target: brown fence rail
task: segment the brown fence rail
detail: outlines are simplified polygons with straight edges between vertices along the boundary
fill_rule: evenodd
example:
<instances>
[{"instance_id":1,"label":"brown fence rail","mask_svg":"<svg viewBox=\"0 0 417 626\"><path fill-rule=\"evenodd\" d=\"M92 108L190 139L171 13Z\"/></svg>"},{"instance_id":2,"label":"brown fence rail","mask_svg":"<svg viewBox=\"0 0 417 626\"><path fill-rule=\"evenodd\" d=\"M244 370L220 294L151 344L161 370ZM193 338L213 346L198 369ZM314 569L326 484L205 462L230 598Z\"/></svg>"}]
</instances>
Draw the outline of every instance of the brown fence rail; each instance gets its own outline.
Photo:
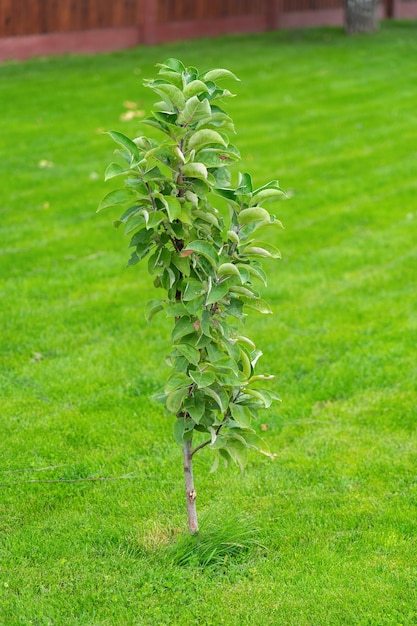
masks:
<instances>
[{"instance_id":1,"label":"brown fence rail","mask_svg":"<svg viewBox=\"0 0 417 626\"><path fill-rule=\"evenodd\" d=\"M303 27L327 25L342 25L344 17L344 0L0 0L0 60L10 58L26 58L33 55L73 52L95 52L133 46L139 44L152 44L175 40L242 32L256 32L281 28ZM417 19L417 0L380 0L380 16L385 17Z\"/></svg>"},{"instance_id":2,"label":"brown fence rail","mask_svg":"<svg viewBox=\"0 0 417 626\"><path fill-rule=\"evenodd\" d=\"M283 11L289 13L289 12L308 11L315 11L319 12L328 9L343 9L344 5L344 0L283 0Z\"/></svg>"},{"instance_id":3,"label":"brown fence rail","mask_svg":"<svg viewBox=\"0 0 417 626\"><path fill-rule=\"evenodd\" d=\"M78 31L93 29L125 27L139 24L141 20L142 8L142 2L137 0L0 0L0 36L11 36Z\"/></svg>"},{"instance_id":4,"label":"brown fence rail","mask_svg":"<svg viewBox=\"0 0 417 626\"><path fill-rule=\"evenodd\" d=\"M246 15L254 15L265 14L267 6L267 0L182 0L173 2L172 0L159 0L157 16L159 22L182 21L212 19L225 18Z\"/></svg>"}]
</instances>

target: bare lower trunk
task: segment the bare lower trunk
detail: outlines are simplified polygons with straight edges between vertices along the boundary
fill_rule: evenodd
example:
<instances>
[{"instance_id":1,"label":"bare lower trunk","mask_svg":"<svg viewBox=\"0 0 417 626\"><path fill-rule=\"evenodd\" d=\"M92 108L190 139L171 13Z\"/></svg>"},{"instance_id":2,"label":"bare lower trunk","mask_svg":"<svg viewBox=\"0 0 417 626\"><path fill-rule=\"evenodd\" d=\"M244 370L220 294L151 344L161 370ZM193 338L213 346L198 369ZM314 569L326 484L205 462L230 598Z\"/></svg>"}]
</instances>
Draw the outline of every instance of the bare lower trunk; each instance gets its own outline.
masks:
<instances>
[{"instance_id":1,"label":"bare lower trunk","mask_svg":"<svg viewBox=\"0 0 417 626\"><path fill-rule=\"evenodd\" d=\"M184 467L184 473L186 497L186 502L188 519L189 533L194 534L198 532L198 524L196 506L196 492L194 486L191 449L192 441L190 440L185 443L183 447Z\"/></svg>"},{"instance_id":2,"label":"bare lower trunk","mask_svg":"<svg viewBox=\"0 0 417 626\"><path fill-rule=\"evenodd\" d=\"M377 7L377 0L345 0L345 21L346 31L349 33L367 33L374 32L377 28L378 24Z\"/></svg>"}]
</instances>

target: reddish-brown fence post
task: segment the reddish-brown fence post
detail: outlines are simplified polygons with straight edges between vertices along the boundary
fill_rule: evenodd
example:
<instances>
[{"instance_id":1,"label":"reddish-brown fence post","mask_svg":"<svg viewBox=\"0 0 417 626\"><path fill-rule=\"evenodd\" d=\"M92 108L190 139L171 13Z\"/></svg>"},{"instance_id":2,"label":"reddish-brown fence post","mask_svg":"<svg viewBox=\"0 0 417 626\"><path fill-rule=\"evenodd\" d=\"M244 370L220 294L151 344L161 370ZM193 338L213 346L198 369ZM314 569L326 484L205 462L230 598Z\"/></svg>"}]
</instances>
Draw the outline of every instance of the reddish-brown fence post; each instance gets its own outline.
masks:
<instances>
[{"instance_id":1,"label":"reddish-brown fence post","mask_svg":"<svg viewBox=\"0 0 417 626\"><path fill-rule=\"evenodd\" d=\"M279 28L282 9L282 0L268 0L266 6L266 24L267 30L276 30Z\"/></svg>"},{"instance_id":2,"label":"reddish-brown fence post","mask_svg":"<svg viewBox=\"0 0 417 626\"><path fill-rule=\"evenodd\" d=\"M156 30L157 22L157 8L158 0L142 0L142 35L141 39L143 44L149 45L157 43L157 34Z\"/></svg>"}]
</instances>

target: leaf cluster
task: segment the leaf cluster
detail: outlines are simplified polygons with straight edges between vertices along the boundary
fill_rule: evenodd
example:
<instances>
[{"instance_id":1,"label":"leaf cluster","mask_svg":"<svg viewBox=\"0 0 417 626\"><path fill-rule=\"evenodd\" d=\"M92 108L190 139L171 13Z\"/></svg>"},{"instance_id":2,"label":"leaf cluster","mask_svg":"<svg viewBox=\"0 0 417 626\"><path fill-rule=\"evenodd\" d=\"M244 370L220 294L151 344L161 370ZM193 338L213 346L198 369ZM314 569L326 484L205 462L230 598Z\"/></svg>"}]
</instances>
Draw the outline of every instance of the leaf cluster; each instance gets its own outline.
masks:
<instances>
[{"instance_id":1,"label":"leaf cluster","mask_svg":"<svg viewBox=\"0 0 417 626\"><path fill-rule=\"evenodd\" d=\"M193 67L186 68L178 59L169 59L160 65L157 78L144 82L159 98L150 115L142 121L158 131L161 139L139 136L133 140L116 130L108 133L118 146L116 151L122 163L112 162L106 170L105 179L124 178L124 186L107 194L97 209L124 208L122 214L113 224L129 235L132 251L128 265L133 265L146 258L155 287L163 289L165 296L148 302L146 312L149 322L160 310L173 319L172 350L167 359L172 369L164 389L158 397L175 417L174 437L180 445L192 439L196 432L204 433L207 438L193 449L192 454L206 446L217 452L213 468L217 467L220 458L245 466L249 447L270 455L265 445L252 426L260 408L268 408L276 397L274 393L259 388L259 384L274 377L255 373L255 365L262 354L242 331L242 324L248 308L263 313L272 313L268 303L260 297L256 283L266 284L266 275L262 267L262 258L279 258L280 253L274 246L259 239L259 234L266 226L283 226L265 207L265 203L284 194L276 180L255 189L249 173L239 174L237 186L232 187L230 168L240 157L238 149L229 139L235 128L232 120L223 108L223 101L234 95L219 84L225 79L239 80L227 69L216 69L200 73ZM211 200L217 196L227 202L229 219L224 218Z\"/></svg>"}]
</instances>

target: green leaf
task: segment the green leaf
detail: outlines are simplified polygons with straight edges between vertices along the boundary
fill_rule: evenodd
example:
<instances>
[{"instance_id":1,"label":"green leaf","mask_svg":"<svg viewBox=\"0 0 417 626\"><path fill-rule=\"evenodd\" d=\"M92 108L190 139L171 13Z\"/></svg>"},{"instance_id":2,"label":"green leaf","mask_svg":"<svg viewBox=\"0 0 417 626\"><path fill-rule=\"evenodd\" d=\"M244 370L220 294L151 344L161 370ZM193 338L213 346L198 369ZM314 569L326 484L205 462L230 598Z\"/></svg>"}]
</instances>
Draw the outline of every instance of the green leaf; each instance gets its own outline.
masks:
<instances>
[{"instance_id":1,"label":"green leaf","mask_svg":"<svg viewBox=\"0 0 417 626\"><path fill-rule=\"evenodd\" d=\"M173 433L175 441L181 446L188 440L191 438L193 429L195 424L193 420L187 419L182 417L176 419L174 423Z\"/></svg>"},{"instance_id":2,"label":"green leaf","mask_svg":"<svg viewBox=\"0 0 417 626\"><path fill-rule=\"evenodd\" d=\"M205 180L207 179L208 173L206 166L202 163L191 162L182 166L182 172L185 177L196 178L200 179Z\"/></svg>"},{"instance_id":3,"label":"green leaf","mask_svg":"<svg viewBox=\"0 0 417 626\"><path fill-rule=\"evenodd\" d=\"M256 349L251 352L250 356L252 367L254 368L257 362L263 355L262 351ZM271 392L267 392L270 394L271 394Z\"/></svg>"},{"instance_id":4,"label":"green leaf","mask_svg":"<svg viewBox=\"0 0 417 626\"><path fill-rule=\"evenodd\" d=\"M215 381L215 377L214 373L210 370L201 372L199 371L189 371L189 375L196 384L197 384L198 388L203 388L208 387Z\"/></svg>"},{"instance_id":5,"label":"green leaf","mask_svg":"<svg viewBox=\"0 0 417 626\"><path fill-rule=\"evenodd\" d=\"M232 230L228 230L227 233L227 238L234 243L239 243L239 236L237 232Z\"/></svg>"},{"instance_id":6,"label":"green leaf","mask_svg":"<svg viewBox=\"0 0 417 626\"><path fill-rule=\"evenodd\" d=\"M201 148L202 146L210 144L219 144L227 147L227 144L223 137L216 131L209 129L202 129L195 132L190 138L188 142L188 149L190 150L194 149L196 150Z\"/></svg>"},{"instance_id":7,"label":"green leaf","mask_svg":"<svg viewBox=\"0 0 417 626\"><path fill-rule=\"evenodd\" d=\"M142 229L134 234L130 242L129 247L133 247L137 246L142 247L146 247L153 241L154 232L151 228L150 230Z\"/></svg>"},{"instance_id":8,"label":"green leaf","mask_svg":"<svg viewBox=\"0 0 417 626\"><path fill-rule=\"evenodd\" d=\"M239 348L241 361L241 369L243 376L247 379L251 376L252 372L252 367L250 359L245 349Z\"/></svg>"},{"instance_id":9,"label":"green leaf","mask_svg":"<svg viewBox=\"0 0 417 626\"><path fill-rule=\"evenodd\" d=\"M198 316L198 314L199 314L203 304L204 296L200 296L200 297L191 301L187 301L185 304L187 311L188 314L194 317L194 316ZM187 342L190 343L188 340L187 338Z\"/></svg>"},{"instance_id":10,"label":"green leaf","mask_svg":"<svg viewBox=\"0 0 417 626\"><path fill-rule=\"evenodd\" d=\"M107 134L117 143L127 150L131 158L131 164L136 163L140 161L140 154L138 148L134 142L128 137L122 133L115 131L109 131L105 134Z\"/></svg>"},{"instance_id":11,"label":"green leaf","mask_svg":"<svg viewBox=\"0 0 417 626\"><path fill-rule=\"evenodd\" d=\"M127 236L129 234L138 228L142 228L146 225L143 214L144 212L141 208L141 212L138 216L134 213L127 219L124 231Z\"/></svg>"},{"instance_id":12,"label":"green leaf","mask_svg":"<svg viewBox=\"0 0 417 626\"><path fill-rule=\"evenodd\" d=\"M152 115L147 117L142 120L142 123L146 124L157 129L170 136L171 136L171 131L169 127L165 124L159 120L157 119Z\"/></svg>"},{"instance_id":13,"label":"green leaf","mask_svg":"<svg viewBox=\"0 0 417 626\"><path fill-rule=\"evenodd\" d=\"M190 363L197 366L200 361L200 354L199 350L189 345L184 343L181 343L174 346L187 360ZM191 372L190 375L191 377Z\"/></svg>"},{"instance_id":14,"label":"green leaf","mask_svg":"<svg viewBox=\"0 0 417 626\"><path fill-rule=\"evenodd\" d=\"M218 188L223 188L229 186L231 181L231 176L228 167L220 167L215 169L211 169L210 172L214 180L214 185ZM209 181L210 183L210 176Z\"/></svg>"},{"instance_id":15,"label":"green leaf","mask_svg":"<svg viewBox=\"0 0 417 626\"><path fill-rule=\"evenodd\" d=\"M262 281L265 286L267 286L267 277L264 271L260 265L258 264L255 265L256 262L254 262L247 266L247 268L251 276L255 277Z\"/></svg>"},{"instance_id":16,"label":"green leaf","mask_svg":"<svg viewBox=\"0 0 417 626\"><path fill-rule=\"evenodd\" d=\"M215 342L212 342L206 346L206 348L209 360L212 364L214 364L221 359L224 358L225 354L224 353Z\"/></svg>"},{"instance_id":17,"label":"green leaf","mask_svg":"<svg viewBox=\"0 0 417 626\"><path fill-rule=\"evenodd\" d=\"M237 200L236 194L235 190L230 189L226 188L222 188L216 187L213 191L218 195L222 197L231 202L236 202Z\"/></svg>"},{"instance_id":18,"label":"green leaf","mask_svg":"<svg viewBox=\"0 0 417 626\"><path fill-rule=\"evenodd\" d=\"M262 207L256 206L257 207L248 208L243 210L238 214L237 218L240 225L245 225L253 222L258 221L270 222L271 217L268 211Z\"/></svg>"},{"instance_id":19,"label":"green leaf","mask_svg":"<svg viewBox=\"0 0 417 626\"><path fill-rule=\"evenodd\" d=\"M180 110L184 109L185 104L185 100L184 96L182 92L179 88L172 84L159 84L156 86L151 85L151 88L165 99L168 99L168 101L172 101L175 106Z\"/></svg>"},{"instance_id":20,"label":"green leaf","mask_svg":"<svg viewBox=\"0 0 417 626\"><path fill-rule=\"evenodd\" d=\"M276 458L276 454L271 454L270 450L264 440L256 434L249 434L245 436L246 442L249 447L255 449L262 454L267 456L272 459L272 460Z\"/></svg>"},{"instance_id":21,"label":"green leaf","mask_svg":"<svg viewBox=\"0 0 417 626\"><path fill-rule=\"evenodd\" d=\"M208 183L201 179L196 178L193 182L193 191L198 197L199 198L204 200L205 201L207 194L211 192L211 188L208 184Z\"/></svg>"},{"instance_id":22,"label":"green leaf","mask_svg":"<svg viewBox=\"0 0 417 626\"><path fill-rule=\"evenodd\" d=\"M151 300L147 302L145 309L145 315L148 322L150 322L156 313L157 313L161 311L165 308L166 304L167 303L163 300Z\"/></svg>"},{"instance_id":23,"label":"green leaf","mask_svg":"<svg viewBox=\"0 0 417 626\"><path fill-rule=\"evenodd\" d=\"M242 174L243 173L239 173L239 178L238 187L236 190L237 193L246 195L252 193L253 189L252 179L250 174L246 173Z\"/></svg>"},{"instance_id":24,"label":"green leaf","mask_svg":"<svg viewBox=\"0 0 417 626\"><path fill-rule=\"evenodd\" d=\"M177 302L174 304L170 304L172 305L167 306L166 311L167 316L172 317L180 317L187 316L187 311L183 302Z\"/></svg>"},{"instance_id":25,"label":"green leaf","mask_svg":"<svg viewBox=\"0 0 417 626\"><path fill-rule=\"evenodd\" d=\"M202 220L210 224L219 230L221 230L221 227L217 218L217 217L206 210L194 210L193 212L193 216Z\"/></svg>"},{"instance_id":26,"label":"green leaf","mask_svg":"<svg viewBox=\"0 0 417 626\"><path fill-rule=\"evenodd\" d=\"M241 470L243 470L247 463L248 459L248 450L246 445L243 441L236 438L228 438L227 443L227 450L231 457L234 462L238 465Z\"/></svg>"},{"instance_id":27,"label":"green leaf","mask_svg":"<svg viewBox=\"0 0 417 626\"><path fill-rule=\"evenodd\" d=\"M258 204L261 200L263 201L286 195L284 191L280 189L271 188L269 189L264 189L260 191L254 191L253 198L251 204Z\"/></svg>"},{"instance_id":28,"label":"green leaf","mask_svg":"<svg viewBox=\"0 0 417 626\"><path fill-rule=\"evenodd\" d=\"M188 126L196 123L201 120L211 116L211 110L209 102L206 98L201 101L197 96L192 96L186 103L184 108L177 118L177 123L184 126Z\"/></svg>"},{"instance_id":29,"label":"green leaf","mask_svg":"<svg viewBox=\"0 0 417 626\"><path fill-rule=\"evenodd\" d=\"M182 206L178 198L171 196L163 196L166 206L168 215L170 222L180 218L182 209Z\"/></svg>"},{"instance_id":30,"label":"green leaf","mask_svg":"<svg viewBox=\"0 0 417 626\"><path fill-rule=\"evenodd\" d=\"M211 244L205 241L196 240L191 242L186 246L185 250L191 250L206 258L211 264L215 269L218 261L218 256L216 252L213 248Z\"/></svg>"},{"instance_id":31,"label":"green leaf","mask_svg":"<svg viewBox=\"0 0 417 626\"><path fill-rule=\"evenodd\" d=\"M228 293L229 289L227 282L224 282L217 285L213 284L212 288L208 292L205 304L207 306L214 303L219 301L222 298Z\"/></svg>"},{"instance_id":32,"label":"green leaf","mask_svg":"<svg viewBox=\"0 0 417 626\"><path fill-rule=\"evenodd\" d=\"M264 408L268 408L271 406L273 398L271 396L268 392L245 388L245 389L244 393L251 396L262 404Z\"/></svg>"},{"instance_id":33,"label":"green leaf","mask_svg":"<svg viewBox=\"0 0 417 626\"><path fill-rule=\"evenodd\" d=\"M166 219L166 214L162 211L150 211L149 213L144 211L145 220L147 229L152 229L156 227L162 222Z\"/></svg>"},{"instance_id":34,"label":"green leaf","mask_svg":"<svg viewBox=\"0 0 417 626\"><path fill-rule=\"evenodd\" d=\"M165 177L157 166L154 167L146 171L143 175L143 181L147 182L165 180Z\"/></svg>"},{"instance_id":35,"label":"green leaf","mask_svg":"<svg viewBox=\"0 0 417 626\"><path fill-rule=\"evenodd\" d=\"M192 383L192 382L185 373L177 372L173 372L169 377L166 383L164 390L166 394L168 394L175 390L180 388L189 387Z\"/></svg>"},{"instance_id":36,"label":"green leaf","mask_svg":"<svg viewBox=\"0 0 417 626\"><path fill-rule=\"evenodd\" d=\"M180 218L179 218L182 223L185 224L193 225L193 223L191 213L191 208L188 204L183 204L181 210Z\"/></svg>"},{"instance_id":37,"label":"green leaf","mask_svg":"<svg viewBox=\"0 0 417 626\"><path fill-rule=\"evenodd\" d=\"M282 191L280 186L278 180L273 180L254 190L253 195L256 196L262 191L272 189Z\"/></svg>"},{"instance_id":38,"label":"green leaf","mask_svg":"<svg viewBox=\"0 0 417 626\"><path fill-rule=\"evenodd\" d=\"M224 112L214 112L215 107L211 105L211 111L210 115L199 120L196 126L196 130L206 127L219 127L227 129L235 133L235 128L232 119Z\"/></svg>"},{"instance_id":39,"label":"green leaf","mask_svg":"<svg viewBox=\"0 0 417 626\"><path fill-rule=\"evenodd\" d=\"M249 384L253 384L254 382L263 381L273 380L275 378L274 375L266 375L262 374L260 375L256 375L251 377L247 382L248 386Z\"/></svg>"},{"instance_id":40,"label":"green leaf","mask_svg":"<svg viewBox=\"0 0 417 626\"><path fill-rule=\"evenodd\" d=\"M256 299L245 300L245 306L255 310L263 314L272 314L273 312L269 304L264 300L260 298Z\"/></svg>"},{"instance_id":41,"label":"green leaf","mask_svg":"<svg viewBox=\"0 0 417 626\"><path fill-rule=\"evenodd\" d=\"M201 296L204 292L204 288L202 284L197 280L193 278L190 278L185 281L185 288L183 294L183 301L191 301L196 299ZM188 261L188 256L187 259Z\"/></svg>"},{"instance_id":42,"label":"green leaf","mask_svg":"<svg viewBox=\"0 0 417 626\"><path fill-rule=\"evenodd\" d=\"M273 244L260 242L255 246L252 245L244 248L244 254L250 256L260 257L281 258L281 253Z\"/></svg>"},{"instance_id":43,"label":"green leaf","mask_svg":"<svg viewBox=\"0 0 417 626\"><path fill-rule=\"evenodd\" d=\"M168 394L166 401L166 406L168 410L172 413L177 414L181 408L183 400L187 396L188 392L188 386L184 387L174 390Z\"/></svg>"},{"instance_id":44,"label":"green leaf","mask_svg":"<svg viewBox=\"0 0 417 626\"><path fill-rule=\"evenodd\" d=\"M209 471L209 473L213 473L217 470L219 466L219 462L220 456L218 452L216 450L213 463Z\"/></svg>"},{"instance_id":45,"label":"green leaf","mask_svg":"<svg viewBox=\"0 0 417 626\"><path fill-rule=\"evenodd\" d=\"M146 201L150 202L149 191L146 186L141 177L137 176L130 176L125 179L125 186L130 188L136 192L137 196L142 202L146 200Z\"/></svg>"},{"instance_id":46,"label":"green leaf","mask_svg":"<svg viewBox=\"0 0 417 626\"><path fill-rule=\"evenodd\" d=\"M124 174L129 171L120 166L118 163L110 163L108 167L106 168L104 180L106 181L115 177L119 175Z\"/></svg>"},{"instance_id":47,"label":"green leaf","mask_svg":"<svg viewBox=\"0 0 417 626\"><path fill-rule=\"evenodd\" d=\"M204 309L201 315L200 325L202 333L208 337L211 337L211 332L213 320L211 315L209 311L205 309Z\"/></svg>"},{"instance_id":48,"label":"green leaf","mask_svg":"<svg viewBox=\"0 0 417 626\"><path fill-rule=\"evenodd\" d=\"M156 66L157 67L178 73L186 72L185 71L186 69L183 63L179 60L175 58L169 58L162 63L158 63Z\"/></svg>"},{"instance_id":49,"label":"green leaf","mask_svg":"<svg viewBox=\"0 0 417 626\"><path fill-rule=\"evenodd\" d=\"M181 339L183 337L194 332L195 330L194 326L189 317L181 317L176 323L174 328L172 332L172 341L174 345L178 343Z\"/></svg>"},{"instance_id":50,"label":"green leaf","mask_svg":"<svg viewBox=\"0 0 417 626\"><path fill-rule=\"evenodd\" d=\"M254 342L247 337L242 335L237 335L236 338L237 343L241 343L242 344L251 350L255 350L256 348Z\"/></svg>"},{"instance_id":51,"label":"green leaf","mask_svg":"<svg viewBox=\"0 0 417 626\"><path fill-rule=\"evenodd\" d=\"M143 206L139 205L136 205L129 207L122 215L114 224L118 226L122 223L126 223L130 218L138 213L142 210ZM144 219L142 219L142 223L144 224Z\"/></svg>"},{"instance_id":52,"label":"green leaf","mask_svg":"<svg viewBox=\"0 0 417 626\"><path fill-rule=\"evenodd\" d=\"M209 168L213 168L224 167L229 165L237 159L236 155L231 155L226 149L212 148L204 148L206 149L199 150L196 155L196 159L201 162Z\"/></svg>"},{"instance_id":53,"label":"green leaf","mask_svg":"<svg viewBox=\"0 0 417 626\"><path fill-rule=\"evenodd\" d=\"M217 68L219 69L214 69L204 73L203 77L205 81L212 81L214 82L218 80L224 79L231 78L239 82L241 81L235 74L228 70L221 68Z\"/></svg>"},{"instance_id":54,"label":"green leaf","mask_svg":"<svg viewBox=\"0 0 417 626\"><path fill-rule=\"evenodd\" d=\"M225 411L227 407L227 399L222 397L222 394L217 393L216 391L209 387L205 387L204 390L205 395L208 396L214 400L218 406L221 412Z\"/></svg>"},{"instance_id":55,"label":"green leaf","mask_svg":"<svg viewBox=\"0 0 417 626\"><path fill-rule=\"evenodd\" d=\"M232 358L230 356L224 355L221 359L214 363L213 367L215 367L215 371L218 372L228 373L232 372L237 378L240 374L237 362Z\"/></svg>"},{"instance_id":56,"label":"green leaf","mask_svg":"<svg viewBox=\"0 0 417 626\"><path fill-rule=\"evenodd\" d=\"M200 392L195 392L193 396L188 398L184 401L184 407L194 421L198 424L205 413L205 404L204 395Z\"/></svg>"},{"instance_id":57,"label":"green leaf","mask_svg":"<svg viewBox=\"0 0 417 626\"><path fill-rule=\"evenodd\" d=\"M171 259L174 266L180 271L183 276L188 277L190 274L190 261L188 257L181 257L177 252L173 253Z\"/></svg>"},{"instance_id":58,"label":"green leaf","mask_svg":"<svg viewBox=\"0 0 417 626\"><path fill-rule=\"evenodd\" d=\"M140 259L139 258L135 251L131 254L131 256L127 264L127 267L130 267L138 263Z\"/></svg>"},{"instance_id":59,"label":"green leaf","mask_svg":"<svg viewBox=\"0 0 417 626\"><path fill-rule=\"evenodd\" d=\"M241 320L242 319L243 303L239 299L235 298L231 298L230 300L230 304L226 307L227 314Z\"/></svg>"},{"instance_id":60,"label":"green leaf","mask_svg":"<svg viewBox=\"0 0 417 626\"><path fill-rule=\"evenodd\" d=\"M192 81L185 86L183 90L184 95L187 100L192 97L205 92L208 92L208 88L206 84L202 81L197 79Z\"/></svg>"},{"instance_id":61,"label":"green leaf","mask_svg":"<svg viewBox=\"0 0 417 626\"><path fill-rule=\"evenodd\" d=\"M256 299L259 295L256 293L254 293L253 289L246 287L238 285L233 285L229 287L232 294L238 297L243 296L246 298L252 299Z\"/></svg>"},{"instance_id":62,"label":"green leaf","mask_svg":"<svg viewBox=\"0 0 417 626\"><path fill-rule=\"evenodd\" d=\"M240 427L244 429L248 429L252 430L252 424L251 426L252 418L251 413L248 407L239 404L231 403L229 407L230 408L230 412L234 420Z\"/></svg>"},{"instance_id":63,"label":"green leaf","mask_svg":"<svg viewBox=\"0 0 417 626\"><path fill-rule=\"evenodd\" d=\"M104 209L122 206L129 202L133 201L136 197L133 191L128 189L118 189L110 192L102 199L98 207L97 212L104 210Z\"/></svg>"},{"instance_id":64,"label":"green leaf","mask_svg":"<svg viewBox=\"0 0 417 626\"><path fill-rule=\"evenodd\" d=\"M221 276L223 275L228 276L234 276L238 277L240 282L241 282L241 275L238 268L232 263L228 262L220 265L217 271L218 275Z\"/></svg>"}]
</instances>

